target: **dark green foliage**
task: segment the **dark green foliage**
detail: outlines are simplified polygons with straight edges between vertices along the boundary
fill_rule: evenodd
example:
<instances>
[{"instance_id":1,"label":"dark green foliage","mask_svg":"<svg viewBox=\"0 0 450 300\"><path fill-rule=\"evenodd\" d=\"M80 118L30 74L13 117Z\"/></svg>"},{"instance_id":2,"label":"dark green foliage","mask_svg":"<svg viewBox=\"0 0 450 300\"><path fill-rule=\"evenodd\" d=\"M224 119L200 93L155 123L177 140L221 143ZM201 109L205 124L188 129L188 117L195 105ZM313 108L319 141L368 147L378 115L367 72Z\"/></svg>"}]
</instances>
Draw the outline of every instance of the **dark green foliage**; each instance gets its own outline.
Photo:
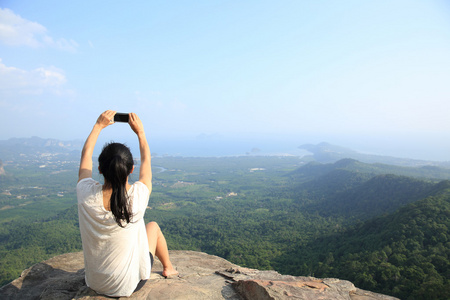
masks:
<instances>
[{"instance_id":1,"label":"dark green foliage","mask_svg":"<svg viewBox=\"0 0 450 300\"><path fill-rule=\"evenodd\" d=\"M81 251L81 239L79 234L77 208L76 205L52 217L42 220L37 220L33 222L21 221L14 221L2 224L0 235L0 286L18 277L22 270L36 263L47 259L59 254L77 251Z\"/></svg>"},{"instance_id":2,"label":"dark green foliage","mask_svg":"<svg viewBox=\"0 0 450 300\"><path fill-rule=\"evenodd\" d=\"M378 175L364 182L364 176L359 173L350 172L354 178L347 178L342 174L336 174L336 176L324 178L320 182L327 183L328 186L320 188L321 192L325 192L321 199L313 203L308 209L315 209L320 211L323 216L342 216L349 220L363 220L383 214L392 212L402 206L433 194L433 189L436 184L408 177L389 174L385 175ZM333 182L333 178L337 178L337 183ZM330 190L329 185L332 185Z\"/></svg>"},{"instance_id":3,"label":"dark green foliage","mask_svg":"<svg viewBox=\"0 0 450 300\"><path fill-rule=\"evenodd\" d=\"M293 244L303 244L307 241L330 231L331 223L317 216L309 216L303 214L292 206L290 211L283 210L281 205L276 206L270 203L241 201L236 200L232 201L225 200L220 202L201 203L202 208L195 206L187 207L180 211L164 211L152 210L147 213L146 219L157 221L161 226L172 249L188 249L197 250L220 256L240 265L262 269L274 269L270 261L281 255L283 251Z\"/></svg>"},{"instance_id":4,"label":"dark green foliage","mask_svg":"<svg viewBox=\"0 0 450 300\"><path fill-rule=\"evenodd\" d=\"M355 283L358 287L396 296L402 299L446 299L450 294L450 230L450 197L441 195L426 198L403 207L398 212L371 220L345 232L318 239L305 247L293 250L285 257L298 257L296 263L287 268L286 272L299 275L305 271L319 277L338 277L350 280ZM279 264L281 268L286 265L281 258ZM300 266L300 273L298 270L295 266Z\"/></svg>"},{"instance_id":5,"label":"dark green foliage","mask_svg":"<svg viewBox=\"0 0 450 300\"><path fill-rule=\"evenodd\" d=\"M314 202L321 201L335 196L340 193L344 192L359 186L363 183L370 179L372 175L365 173L355 172L342 169L333 169L325 174L302 184L295 188L295 192L302 190L308 193L310 199L314 200Z\"/></svg>"}]
</instances>

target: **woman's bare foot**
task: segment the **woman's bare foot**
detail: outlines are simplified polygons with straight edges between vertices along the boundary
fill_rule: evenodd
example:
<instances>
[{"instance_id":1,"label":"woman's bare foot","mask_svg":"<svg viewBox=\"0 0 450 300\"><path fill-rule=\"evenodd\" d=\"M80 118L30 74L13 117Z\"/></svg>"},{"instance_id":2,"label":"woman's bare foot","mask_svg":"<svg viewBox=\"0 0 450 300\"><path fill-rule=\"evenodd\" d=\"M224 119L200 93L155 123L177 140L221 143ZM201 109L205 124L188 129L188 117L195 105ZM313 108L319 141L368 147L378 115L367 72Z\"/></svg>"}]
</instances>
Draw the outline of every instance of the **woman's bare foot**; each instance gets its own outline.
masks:
<instances>
[{"instance_id":1,"label":"woman's bare foot","mask_svg":"<svg viewBox=\"0 0 450 300\"><path fill-rule=\"evenodd\" d=\"M170 268L164 268L163 273L162 271L162 276L166 278L169 278L177 276L180 273L172 267Z\"/></svg>"}]
</instances>

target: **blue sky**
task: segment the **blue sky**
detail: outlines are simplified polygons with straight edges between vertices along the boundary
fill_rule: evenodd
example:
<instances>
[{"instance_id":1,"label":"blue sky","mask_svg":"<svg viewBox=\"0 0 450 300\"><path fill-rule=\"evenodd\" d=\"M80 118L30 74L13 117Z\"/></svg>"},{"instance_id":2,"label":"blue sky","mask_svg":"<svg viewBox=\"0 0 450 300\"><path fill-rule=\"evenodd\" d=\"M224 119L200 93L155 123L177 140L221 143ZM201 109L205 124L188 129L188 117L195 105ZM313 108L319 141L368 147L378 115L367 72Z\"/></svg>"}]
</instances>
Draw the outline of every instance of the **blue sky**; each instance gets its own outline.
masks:
<instances>
[{"instance_id":1,"label":"blue sky","mask_svg":"<svg viewBox=\"0 0 450 300\"><path fill-rule=\"evenodd\" d=\"M0 106L2 113L0 139L35 136L68 140L85 138L98 115L106 109L139 113L149 135L156 140L195 140L200 134L208 139L286 141L297 145L326 141L368 152L429 159L450 160L450 54L450 4L446 1L125 1L6 1L0 2ZM125 126L115 125L104 133L104 139L125 138L131 133Z\"/></svg>"}]
</instances>

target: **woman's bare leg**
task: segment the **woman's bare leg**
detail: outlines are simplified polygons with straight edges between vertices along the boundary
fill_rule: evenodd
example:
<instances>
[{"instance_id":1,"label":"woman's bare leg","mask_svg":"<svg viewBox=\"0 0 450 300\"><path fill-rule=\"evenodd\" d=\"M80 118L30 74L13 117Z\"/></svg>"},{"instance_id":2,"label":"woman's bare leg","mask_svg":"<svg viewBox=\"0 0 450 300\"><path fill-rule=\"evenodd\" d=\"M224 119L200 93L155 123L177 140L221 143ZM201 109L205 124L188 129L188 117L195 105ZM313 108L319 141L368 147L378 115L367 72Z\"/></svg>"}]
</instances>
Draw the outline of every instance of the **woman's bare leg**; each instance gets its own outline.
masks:
<instances>
[{"instance_id":1,"label":"woman's bare leg","mask_svg":"<svg viewBox=\"0 0 450 300\"><path fill-rule=\"evenodd\" d=\"M170 260L169 255L167 244L164 236L159 226L156 222L151 222L146 225L147 237L149 246L149 250L152 254L157 256L161 262L163 266L163 270L162 275L165 277L173 276L179 273L174 269Z\"/></svg>"}]
</instances>

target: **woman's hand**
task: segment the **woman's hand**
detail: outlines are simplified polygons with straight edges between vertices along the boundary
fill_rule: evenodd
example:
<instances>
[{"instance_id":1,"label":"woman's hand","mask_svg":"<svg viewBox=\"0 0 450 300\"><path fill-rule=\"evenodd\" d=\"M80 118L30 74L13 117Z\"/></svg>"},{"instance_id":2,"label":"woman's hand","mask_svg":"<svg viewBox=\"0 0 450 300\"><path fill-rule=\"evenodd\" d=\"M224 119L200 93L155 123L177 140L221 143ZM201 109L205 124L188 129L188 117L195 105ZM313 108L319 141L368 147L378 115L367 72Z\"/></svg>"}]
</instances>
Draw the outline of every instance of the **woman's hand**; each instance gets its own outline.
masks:
<instances>
[{"instance_id":1,"label":"woman's hand","mask_svg":"<svg viewBox=\"0 0 450 300\"><path fill-rule=\"evenodd\" d=\"M144 130L144 128L142 122L138 116L134 113L130 113L129 116L129 124L131 128L137 135L145 133Z\"/></svg>"},{"instance_id":2,"label":"woman's hand","mask_svg":"<svg viewBox=\"0 0 450 300\"><path fill-rule=\"evenodd\" d=\"M99 116L96 122L96 125L100 126L102 129L112 124L114 124L114 117L117 111L107 110Z\"/></svg>"}]
</instances>

